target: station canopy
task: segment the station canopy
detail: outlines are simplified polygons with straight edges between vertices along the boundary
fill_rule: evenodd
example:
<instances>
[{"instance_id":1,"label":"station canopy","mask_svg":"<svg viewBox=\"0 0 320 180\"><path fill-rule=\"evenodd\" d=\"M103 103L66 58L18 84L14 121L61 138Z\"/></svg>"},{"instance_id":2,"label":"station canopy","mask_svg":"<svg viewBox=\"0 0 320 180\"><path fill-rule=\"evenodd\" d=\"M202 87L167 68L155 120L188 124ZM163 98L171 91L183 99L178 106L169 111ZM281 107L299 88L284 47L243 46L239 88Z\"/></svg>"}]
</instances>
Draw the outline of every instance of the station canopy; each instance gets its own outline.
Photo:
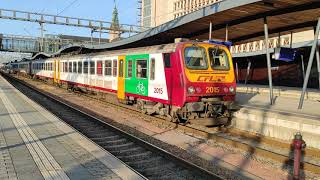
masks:
<instances>
[{"instance_id":1,"label":"station canopy","mask_svg":"<svg viewBox=\"0 0 320 180\"><path fill-rule=\"evenodd\" d=\"M168 43L173 43L175 38L184 38L204 40L209 39L209 26L212 22L212 38L224 40L226 36L226 26L228 30L228 40L234 44L238 44L257 39L261 39L264 34L264 18L267 18L269 33L272 36L278 36L278 33L284 34L312 29L316 25L317 21L320 16L320 0L221 0L223 1L211 5L161 25L145 31L141 33L125 39L110 43L101 45L92 45L72 46L61 50L57 53L68 52L78 49L93 51L119 49L163 44ZM41 53L40 56L52 56L50 55Z\"/></svg>"}]
</instances>

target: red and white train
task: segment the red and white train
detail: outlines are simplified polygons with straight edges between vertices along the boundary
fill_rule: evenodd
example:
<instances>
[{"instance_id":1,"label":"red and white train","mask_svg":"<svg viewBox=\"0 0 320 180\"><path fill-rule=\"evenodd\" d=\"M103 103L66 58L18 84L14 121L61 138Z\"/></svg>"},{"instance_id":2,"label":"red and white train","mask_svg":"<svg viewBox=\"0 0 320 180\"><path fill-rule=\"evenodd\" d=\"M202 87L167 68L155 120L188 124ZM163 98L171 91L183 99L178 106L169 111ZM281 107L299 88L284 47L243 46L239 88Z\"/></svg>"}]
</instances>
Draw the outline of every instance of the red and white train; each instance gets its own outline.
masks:
<instances>
[{"instance_id":1,"label":"red and white train","mask_svg":"<svg viewBox=\"0 0 320 180\"><path fill-rule=\"evenodd\" d=\"M190 41L146 47L100 52L87 54L69 55L62 55L58 57L13 63L11 65L14 70L26 73L36 77L49 79L57 83L67 84L69 86L90 88L96 90L114 93L121 102L125 102L131 104L136 104L139 109L146 113L153 114L158 114L169 117L174 121L179 122L204 122L214 124L218 124L230 118L230 105L234 102L236 93L236 87L235 76L232 62L232 58L228 48L224 43L216 42L201 42Z\"/></svg>"}]
</instances>

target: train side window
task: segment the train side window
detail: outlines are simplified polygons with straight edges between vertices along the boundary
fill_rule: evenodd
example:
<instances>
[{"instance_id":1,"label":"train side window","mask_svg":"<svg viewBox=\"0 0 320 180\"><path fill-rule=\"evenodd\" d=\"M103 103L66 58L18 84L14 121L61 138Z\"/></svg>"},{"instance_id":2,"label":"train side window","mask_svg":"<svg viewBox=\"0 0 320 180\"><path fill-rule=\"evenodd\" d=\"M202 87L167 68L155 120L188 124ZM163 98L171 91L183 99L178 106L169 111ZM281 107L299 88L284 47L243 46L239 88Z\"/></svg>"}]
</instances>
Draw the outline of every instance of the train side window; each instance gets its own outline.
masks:
<instances>
[{"instance_id":1,"label":"train side window","mask_svg":"<svg viewBox=\"0 0 320 180\"><path fill-rule=\"evenodd\" d=\"M72 73L72 62L69 62L69 66L68 69L69 67L69 72Z\"/></svg>"},{"instance_id":2,"label":"train side window","mask_svg":"<svg viewBox=\"0 0 320 180\"><path fill-rule=\"evenodd\" d=\"M136 63L136 77L139 78L147 78L147 60L143 59L141 60L137 60Z\"/></svg>"},{"instance_id":3,"label":"train side window","mask_svg":"<svg viewBox=\"0 0 320 180\"><path fill-rule=\"evenodd\" d=\"M123 59L120 59L119 64L119 77L123 77L123 70L124 66L123 63L124 65Z\"/></svg>"},{"instance_id":4,"label":"train side window","mask_svg":"<svg viewBox=\"0 0 320 180\"><path fill-rule=\"evenodd\" d=\"M68 72L68 62L64 62L64 72Z\"/></svg>"},{"instance_id":5,"label":"train side window","mask_svg":"<svg viewBox=\"0 0 320 180\"><path fill-rule=\"evenodd\" d=\"M170 57L170 53L164 53L163 56L164 60L164 64L165 68L170 68L171 66Z\"/></svg>"},{"instance_id":6,"label":"train side window","mask_svg":"<svg viewBox=\"0 0 320 180\"><path fill-rule=\"evenodd\" d=\"M93 75L95 74L95 61L90 61L90 74Z\"/></svg>"},{"instance_id":7,"label":"train side window","mask_svg":"<svg viewBox=\"0 0 320 180\"><path fill-rule=\"evenodd\" d=\"M116 77L117 75L117 60L113 60L113 76Z\"/></svg>"},{"instance_id":8,"label":"train side window","mask_svg":"<svg viewBox=\"0 0 320 180\"><path fill-rule=\"evenodd\" d=\"M82 61L79 61L78 63L78 67L77 71L80 75L82 72Z\"/></svg>"},{"instance_id":9,"label":"train side window","mask_svg":"<svg viewBox=\"0 0 320 180\"><path fill-rule=\"evenodd\" d=\"M102 75L102 61L97 61L96 67L97 69L97 75Z\"/></svg>"},{"instance_id":10,"label":"train side window","mask_svg":"<svg viewBox=\"0 0 320 180\"><path fill-rule=\"evenodd\" d=\"M73 72L76 73L77 73L77 62L73 62Z\"/></svg>"},{"instance_id":11,"label":"train side window","mask_svg":"<svg viewBox=\"0 0 320 180\"><path fill-rule=\"evenodd\" d=\"M105 63L105 76L111 76L112 72L112 62L110 60L106 60Z\"/></svg>"},{"instance_id":12,"label":"train side window","mask_svg":"<svg viewBox=\"0 0 320 180\"><path fill-rule=\"evenodd\" d=\"M151 58L151 62L150 73L150 80L154 80L155 78L155 58Z\"/></svg>"},{"instance_id":13,"label":"train side window","mask_svg":"<svg viewBox=\"0 0 320 180\"><path fill-rule=\"evenodd\" d=\"M127 77L129 78L132 78L132 67L133 63L132 65L132 60L128 60L128 69L127 67L128 71Z\"/></svg>"},{"instance_id":14,"label":"train side window","mask_svg":"<svg viewBox=\"0 0 320 180\"><path fill-rule=\"evenodd\" d=\"M60 64L60 68L61 72L64 72L64 63L62 61Z\"/></svg>"},{"instance_id":15,"label":"train side window","mask_svg":"<svg viewBox=\"0 0 320 180\"><path fill-rule=\"evenodd\" d=\"M86 74L88 73L88 61L84 61L83 66L83 73Z\"/></svg>"}]
</instances>

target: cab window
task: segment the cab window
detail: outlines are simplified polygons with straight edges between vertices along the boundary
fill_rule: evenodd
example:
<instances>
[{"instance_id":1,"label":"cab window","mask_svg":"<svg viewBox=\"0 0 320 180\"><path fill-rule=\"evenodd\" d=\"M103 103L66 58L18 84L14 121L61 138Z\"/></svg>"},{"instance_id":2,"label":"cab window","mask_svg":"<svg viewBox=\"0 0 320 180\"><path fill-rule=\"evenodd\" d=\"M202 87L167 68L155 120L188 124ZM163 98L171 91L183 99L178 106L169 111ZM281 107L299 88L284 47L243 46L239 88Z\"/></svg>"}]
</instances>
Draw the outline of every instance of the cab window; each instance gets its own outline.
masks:
<instances>
[{"instance_id":1,"label":"cab window","mask_svg":"<svg viewBox=\"0 0 320 180\"><path fill-rule=\"evenodd\" d=\"M207 69L208 67L207 61L206 52L205 48L196 46L191 46L193 47L189 47L185 48L184 53L184 57L185 63L187 67L187 68L192 69Z\"/></svg>"},{"instance_id":2,"label":"cab window","mask_svg":"<svg viewBox=\"0 0 320 180\"><path fill-rule=\"evenodd\" d=\"M209 48L208 51L210 59L210 67L211 65L212 69L221 70L228 70L230 69L229 64L229 59L227 54L226 51L218 47L214 48Z\"/></svg>"}]
</instances>

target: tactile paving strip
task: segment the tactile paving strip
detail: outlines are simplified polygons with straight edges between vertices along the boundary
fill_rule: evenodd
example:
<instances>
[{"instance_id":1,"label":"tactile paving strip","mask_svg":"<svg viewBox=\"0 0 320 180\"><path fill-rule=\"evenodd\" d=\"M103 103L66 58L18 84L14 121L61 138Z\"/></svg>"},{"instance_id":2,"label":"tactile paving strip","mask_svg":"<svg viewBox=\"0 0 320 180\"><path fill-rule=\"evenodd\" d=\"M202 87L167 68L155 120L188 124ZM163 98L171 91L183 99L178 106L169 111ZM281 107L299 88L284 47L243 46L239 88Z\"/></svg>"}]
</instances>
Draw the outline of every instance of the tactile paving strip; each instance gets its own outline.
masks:
<instances>
[{"instance_id":1,"label":"tactile paving strip","mask_svg":"<svg viewBox=\"0 0 320 180\"><path fill-rule=\"evenodd\" d=\"M9 152L5 138L2 132L2 129L0 125L0 179L5 179L16 180L17 178L16 172L15 172L11 157Z\"/></svg>"},{"instance_id":2,"label":"tactile paving strip","mask_svg":"<svg viewBox=\"0 0 320 180\"><path fill-rule=\"evenodd\" d=\"M59 164L58 164L50 153L34 133L25 121L17 111L16 109L6 96L2 89L0 89L0 97L8 112L12 120L20 135L38 167L40 171L44 178L45 179L60 179L67 180L69 179L65 172L62 169Z\"/></svg>"}]
</instances>

